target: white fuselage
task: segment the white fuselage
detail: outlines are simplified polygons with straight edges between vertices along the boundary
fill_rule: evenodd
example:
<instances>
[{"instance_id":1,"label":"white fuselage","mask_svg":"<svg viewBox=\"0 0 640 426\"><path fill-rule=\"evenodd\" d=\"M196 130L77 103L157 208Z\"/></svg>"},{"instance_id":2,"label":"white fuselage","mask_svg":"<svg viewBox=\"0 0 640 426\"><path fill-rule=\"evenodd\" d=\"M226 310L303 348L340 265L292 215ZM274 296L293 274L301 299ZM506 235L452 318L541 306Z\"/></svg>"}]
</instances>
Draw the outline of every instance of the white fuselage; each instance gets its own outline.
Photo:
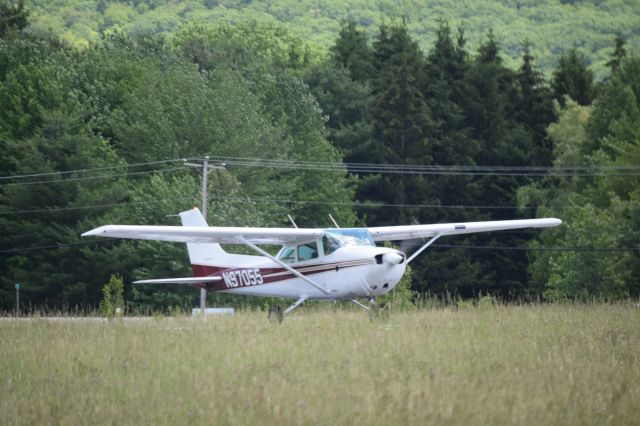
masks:
<instances>
[{"instance_id":1,"label":"white fuselage","mask_svg":"<svg viewBox=\"0 0 640 426\"><path fill-rule=\"evenodd\" d=\"M270 258L258 256L243 256L242 266L222 269L213 265L202 265L200 276L221 276L223 280L206 286L210 290L247 295L262 296L315 300L350 300L358 298L380 296L392 290L403 276L406 266L405 255L391 248L365 246L341 247L329 255L289 265L294 269L315 283L317 287L289 271Z\"/></svg>"}]
</instances>

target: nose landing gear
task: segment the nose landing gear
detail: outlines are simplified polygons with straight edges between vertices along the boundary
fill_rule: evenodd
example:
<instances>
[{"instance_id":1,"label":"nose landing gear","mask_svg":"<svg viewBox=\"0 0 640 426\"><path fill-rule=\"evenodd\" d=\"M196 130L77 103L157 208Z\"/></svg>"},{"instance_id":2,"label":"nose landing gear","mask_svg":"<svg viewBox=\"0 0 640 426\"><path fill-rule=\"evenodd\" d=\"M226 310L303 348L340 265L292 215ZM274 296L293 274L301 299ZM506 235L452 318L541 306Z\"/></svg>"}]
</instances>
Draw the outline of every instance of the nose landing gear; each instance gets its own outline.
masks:
<instances>
[{"instance_id":1,"label":"nose landing gear","mask_svg":"<svg viewBox=\"0 0 640 426\"><path fill-rule=\"evenodd\" d=\"M370 310L369 308L370 321L374 321L378 320L384 321L388 321L390 314L389 304L387 303L378 304L374 296L369 299Z\"/></svg>"}]
</instances>

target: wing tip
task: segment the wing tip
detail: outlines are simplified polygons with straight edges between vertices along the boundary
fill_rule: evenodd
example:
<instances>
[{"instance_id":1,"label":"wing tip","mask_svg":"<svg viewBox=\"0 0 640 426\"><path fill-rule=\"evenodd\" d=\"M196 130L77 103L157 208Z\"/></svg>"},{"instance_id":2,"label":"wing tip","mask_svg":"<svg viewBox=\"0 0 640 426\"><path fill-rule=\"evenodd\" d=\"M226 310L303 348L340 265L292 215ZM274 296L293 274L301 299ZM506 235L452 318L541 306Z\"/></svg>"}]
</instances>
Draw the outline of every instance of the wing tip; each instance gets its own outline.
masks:
<instances>
[{"instance_id":1,"label":"wing tip","mask_svg":"<svg viewBox=\"0 0 640 426\"><path fill-rule=\"evenodd\" d=\"M104 228L106 227L102 226L83 233L81 235L82 237L95 236L99 235L105 232Z\"/></svg>"},{"instance_id":2,"label":"wing tip","mask_svg":"<svg viewBox=\"0 0 640 426\"><path fill-rule=\"evenodd\" d=\"M544 218L545 222L543 226L540 227L553 227L561 225L563 223L562 220L561 220L557 218Z\"/></svg>"}]
</instances>

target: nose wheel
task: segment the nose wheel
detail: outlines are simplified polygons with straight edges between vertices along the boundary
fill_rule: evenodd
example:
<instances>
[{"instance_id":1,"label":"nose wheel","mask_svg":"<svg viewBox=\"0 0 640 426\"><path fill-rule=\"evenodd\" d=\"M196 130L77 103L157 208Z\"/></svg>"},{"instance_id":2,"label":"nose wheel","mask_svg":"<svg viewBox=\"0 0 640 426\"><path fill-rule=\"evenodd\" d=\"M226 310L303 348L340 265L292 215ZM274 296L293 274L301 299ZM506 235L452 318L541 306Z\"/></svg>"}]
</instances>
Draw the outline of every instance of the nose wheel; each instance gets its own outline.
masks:
<instances>
[{"instance_id":1,"label":"nose wheel","mask_svg":"<svg viewBox=\"0 0 640 426\"><path fill-rule=\"evenodd\" d=\"M369 299L369 307L370 305L369 313L371 321L381 320L384 321L388 320L390 315L389 305L386 303L378 304L374 296Z\"/></svg>"}]
</instances>

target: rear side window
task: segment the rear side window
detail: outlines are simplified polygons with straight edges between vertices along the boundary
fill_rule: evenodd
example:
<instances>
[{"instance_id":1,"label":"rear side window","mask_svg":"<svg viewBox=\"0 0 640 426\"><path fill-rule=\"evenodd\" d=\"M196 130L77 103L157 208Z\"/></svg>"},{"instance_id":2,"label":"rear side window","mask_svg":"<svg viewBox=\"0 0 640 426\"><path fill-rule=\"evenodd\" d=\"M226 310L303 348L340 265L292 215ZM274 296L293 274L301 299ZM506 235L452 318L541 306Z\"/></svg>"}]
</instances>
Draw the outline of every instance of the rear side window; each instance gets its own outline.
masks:
<instances>
[{"instance_id":1,"label":"rear side window","mask_svg":"<svg viewBox=\"0 0 640 426\"><path fill-rule=\"evenodd\" d=\"M303 261L313 259L318 257L317 243L313 243L305 244L298 246L298 260Z\"/></svg>"}]
</instances>

